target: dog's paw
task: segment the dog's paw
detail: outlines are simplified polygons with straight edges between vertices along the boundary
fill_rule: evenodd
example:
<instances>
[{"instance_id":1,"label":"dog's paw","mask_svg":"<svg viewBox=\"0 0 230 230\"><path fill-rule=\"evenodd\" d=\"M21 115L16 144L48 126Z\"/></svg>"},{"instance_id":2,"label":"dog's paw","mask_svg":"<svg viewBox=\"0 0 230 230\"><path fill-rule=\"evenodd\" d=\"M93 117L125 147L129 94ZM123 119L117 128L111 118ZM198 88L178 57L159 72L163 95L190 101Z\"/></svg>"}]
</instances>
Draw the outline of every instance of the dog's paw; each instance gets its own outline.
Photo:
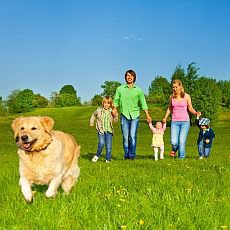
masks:
<instances>
[{"instance_id":1,"label":"dog's paw","mask_svg":"<svg viewBox=\"0 0 230 230\"><path fill-rule=\"evenodd\" d=\"M49 188L46 192L46 197L48 198L52 198L56 196L57 195L57 191L50 191Z\"/></svg>"},{"instance_id":2,"label":"dog's paw","mask_svg":"<svg viewBox=\"0 0 230 230\"><path fill-rule=\"evenodd\" d=\"M24 195L24 198L27 203L32 203L33 201L33 195L31 194L26 194L28 195Z\"/></svg>"}]
</instances>

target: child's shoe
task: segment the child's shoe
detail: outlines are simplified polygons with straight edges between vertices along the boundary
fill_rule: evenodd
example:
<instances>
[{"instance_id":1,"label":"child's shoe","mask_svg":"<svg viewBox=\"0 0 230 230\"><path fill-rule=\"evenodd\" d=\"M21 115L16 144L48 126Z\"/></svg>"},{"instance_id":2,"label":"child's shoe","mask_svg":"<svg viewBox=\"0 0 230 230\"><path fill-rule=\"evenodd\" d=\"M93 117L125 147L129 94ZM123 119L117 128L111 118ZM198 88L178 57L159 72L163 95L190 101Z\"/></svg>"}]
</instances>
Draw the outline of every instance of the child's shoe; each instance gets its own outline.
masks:
<instances>
[{"instance_id":1,"label":"child's shoe","mask_svg":"<svg viewBox=\"0 0 230 230\"><path fill-rule=\"evenodd\" d=\"M108 163L112 162L109 160L104 161L107 163Z\"/></svg>"},{"instance_id":2,"label":"child's shoe","mask_svg":"<svg viewBox=\"0 0 230 230\"><path fill-rule=\"evenodd\" d=\"M160 160L163 160L165 158L162 156L161 155Z\"/></svg>"},{"instance_id":3,"label":"child's shoe","mask_svg":"<svg viewBox=\"0 0 230 230\"><path fill-rule=\"evenodd\" d=\"M97 162L97 161L99 157L97 157L96 155L92 158L92 162Z\"/></svg>"},{"instance_id":4,"label":"child's shoe","mask_svg":"<svg viewBox=\"0 0 230 230\"><path fill-rule=\"evenodd\" d=\"M175 151L171 151L170 154L170 156L175 157L176 156L176 152Z\"/></svg>"},{"instance_id":5,"label":"child's shoe","mask_svg":"<svg viewBox=\"0 0 230 230\"><path fill-rule=\"evenodd\" d=\"M199 159L203 159L203 156L200 156Z\"/></svg>"}]
</instances>

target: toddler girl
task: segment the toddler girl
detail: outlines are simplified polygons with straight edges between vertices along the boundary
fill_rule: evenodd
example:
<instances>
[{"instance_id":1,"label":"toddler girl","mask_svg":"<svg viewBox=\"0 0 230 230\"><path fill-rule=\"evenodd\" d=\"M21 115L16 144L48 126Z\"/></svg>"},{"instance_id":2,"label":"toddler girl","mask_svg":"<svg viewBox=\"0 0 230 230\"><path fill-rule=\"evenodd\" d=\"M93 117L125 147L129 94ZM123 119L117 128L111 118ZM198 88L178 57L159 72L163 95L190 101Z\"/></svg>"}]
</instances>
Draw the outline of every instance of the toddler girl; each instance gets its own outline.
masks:
<instances>
[{"instance_id":1,"label":"toddler girl","mask_svg":"<svg viewBox=\"0 0 230 230\"><path fill-rule=\"evenodd\" d=\"M153 127L152 123L150 121L149 126L153 133L152 140L152 146L154 150L154 157L156 162L158 159L158 148L160 148L160 159L164 159L164 142L163 138L164 132L166 129L166 122L165 124L164 122L162 127L162 122L156 122L156 127Z\"/></svg>"}]
</instances>

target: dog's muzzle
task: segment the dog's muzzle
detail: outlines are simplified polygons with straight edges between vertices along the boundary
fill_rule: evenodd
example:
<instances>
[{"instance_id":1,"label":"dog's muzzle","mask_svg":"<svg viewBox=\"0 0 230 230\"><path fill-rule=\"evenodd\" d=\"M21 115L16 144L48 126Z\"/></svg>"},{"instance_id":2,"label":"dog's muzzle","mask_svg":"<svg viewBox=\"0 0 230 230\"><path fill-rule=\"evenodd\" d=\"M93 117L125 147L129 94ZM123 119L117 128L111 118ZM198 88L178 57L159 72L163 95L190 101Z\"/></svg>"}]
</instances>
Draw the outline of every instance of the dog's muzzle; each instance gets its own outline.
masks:
<instances>
[{"instance_id":1,"label":"dog's muzzle","mask_svg":"<svg viewBox=\"0 0 230 230\"><path fill-rule=\"evenodd\" d=\"M27 151L31 151L30 150L34 144L37 140L38 139L32 140L34 141L29 141L29 137L26 135L24 135L20 137L19 136L15 137L17 138L15 139L18 146L20 148L23 150Z\"/></svg>"}]
</instances>

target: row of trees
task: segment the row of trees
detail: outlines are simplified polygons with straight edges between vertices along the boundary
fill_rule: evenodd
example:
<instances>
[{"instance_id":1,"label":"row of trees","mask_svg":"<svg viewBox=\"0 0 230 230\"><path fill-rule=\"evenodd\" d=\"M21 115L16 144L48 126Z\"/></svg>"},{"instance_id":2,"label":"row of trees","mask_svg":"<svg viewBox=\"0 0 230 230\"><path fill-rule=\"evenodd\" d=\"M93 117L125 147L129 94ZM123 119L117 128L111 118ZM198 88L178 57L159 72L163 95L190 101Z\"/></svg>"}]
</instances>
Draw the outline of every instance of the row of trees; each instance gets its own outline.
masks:
<instances>
[{"instance_id":1,"label":"row of trees","mask_svg":"<svg viewBox=\"0 0 230 230\"><path fill-rule=\"evenodd\" d=\"M0 115L4 115L8 113L14 114L15 113L19 113L28 112L34 110L35 108L58 107L65 107L72 106L81 105L80 99L77 95L77 92L72 85L66 85L61 88L59 92L52 92L50 100L39 94L34 94L34 93L31 89L17 90L12 91L10 95L8 97L6 101L3 101L1 97L0 100Z\"/></svg>"},{"instance_id":2,"label":"row of trees","mask_svg":"<svg viewBox=\"0 0 230 230\"><path fill-rule=\"evenodd\" d=\"M216 81L215 79L203 76L199 76L198 72L199 70L194 62L191 62L185 71L180 64L177 66L169 81L164 76L156 76L152 81L149 87L148 93L146 97L148 104L161 104L165 106L168 104L168 100L171 93L171 82L175 79L180 79L183 83L186 92L190 94L192 98L194 108L202 112L204 116L207 116L211 118L215 118L221 106L230 107L230 81ZM11 92L6 101L3 101L0 96L0 114L3 115L7 113L19 113L31 111L36 108L51 107L61 107L81 105L80 97L77 96L77 92L72 85L66 85L61 88L59 92L53 92L49 100L39 94L34 94L31 89L19 90L15 90ZM85 104L97 105L97 106L101 105L102 97L109 94L113 98L117 87L121 85L121 83L116 81L105 81L103 85L101 85L103 92L94 96L90 102L86 102Z\"/></svg>"}]
</instances>

